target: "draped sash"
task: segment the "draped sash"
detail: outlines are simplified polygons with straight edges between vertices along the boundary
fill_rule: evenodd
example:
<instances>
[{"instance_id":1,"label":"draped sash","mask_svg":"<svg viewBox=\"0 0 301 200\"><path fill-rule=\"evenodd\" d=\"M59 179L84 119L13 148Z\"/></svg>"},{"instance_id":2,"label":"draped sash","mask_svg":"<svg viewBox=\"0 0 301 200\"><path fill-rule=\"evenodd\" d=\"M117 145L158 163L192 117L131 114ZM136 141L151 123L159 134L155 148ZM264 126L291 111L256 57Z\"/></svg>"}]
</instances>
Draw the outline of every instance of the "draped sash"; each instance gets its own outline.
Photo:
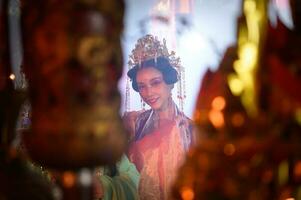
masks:
<instances>
[{"instance_id":1,"label":"draped sash","mask_svg":"<svg viewBox=\"0 0 301 200\"><path fill-rule=\"evenodd\" d=\"M141 135L142 131L132 143L129 150L129 158L136 166L140 173L139 194L141 200L163 200L168 198L169 190L177 173L179 166L183 163L185 152L182 136L184 133L173 120L165 123L159 129L155 129L151 132ZM145 116L139 121L145 123L148 118ZM141 126L136 129L141 131ZM149 129L151 126L143 128Z\"/></svg>"}]
</instances>

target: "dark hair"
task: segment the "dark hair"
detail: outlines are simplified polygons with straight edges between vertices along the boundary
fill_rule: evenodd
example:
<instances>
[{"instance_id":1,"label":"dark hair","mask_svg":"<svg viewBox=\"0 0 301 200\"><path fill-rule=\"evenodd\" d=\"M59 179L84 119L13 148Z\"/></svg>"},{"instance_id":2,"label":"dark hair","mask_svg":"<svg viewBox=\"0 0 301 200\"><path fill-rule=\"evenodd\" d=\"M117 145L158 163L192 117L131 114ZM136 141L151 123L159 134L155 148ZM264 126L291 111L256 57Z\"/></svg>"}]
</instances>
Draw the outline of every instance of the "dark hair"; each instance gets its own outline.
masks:
<instances>
[{"instance_id":1,"label":"dark hair","mask_svg":"<svg viewBox=\"0 0 301 200\"><path fill-rule=\"evenodd\" d=\"M178 73L174 67L172 66L171 65L168 59L164 57L159 57L155 60L156 59L151 59L143 61L139 66L139 64L130 69L127 74L128 76L132 81L132 85L133 89L137 92L139 92L136 78L137 74L137 73L140 69L152 67L158 70L162 73L164 82L167 84L173 84L177 82L178 80Z\"/></svg>"}]
</instances>

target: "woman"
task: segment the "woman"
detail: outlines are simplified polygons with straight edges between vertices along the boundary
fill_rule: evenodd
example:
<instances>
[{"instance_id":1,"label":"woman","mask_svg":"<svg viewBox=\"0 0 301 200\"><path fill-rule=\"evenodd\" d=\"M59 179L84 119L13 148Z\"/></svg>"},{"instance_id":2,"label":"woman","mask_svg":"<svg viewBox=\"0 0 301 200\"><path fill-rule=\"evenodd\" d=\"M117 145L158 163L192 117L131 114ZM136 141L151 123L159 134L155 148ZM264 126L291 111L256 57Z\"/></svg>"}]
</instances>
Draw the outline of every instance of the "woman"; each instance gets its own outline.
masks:
<instances>
[{"instance_id":1,"label":"woman","mask_svg":"<svg viewBox=\"0 0 301 200\"><path fill-rule=\"evenodd\" d=\"M170 187L177 172L178 167L182 164L185 153L194 140L193 130L191 121L179 110L172 98L172 90L175 84L180 78L177 70L177 66L174 66L170 63L176 63L167 51L165 43L162 46L157 39L150 35L147 35L139 40L135 48L131 57L135 65L126 73L132 82L132 88L139 93L143 101L150 106L150 110L134 111L125 113L124 117L125 123L131 134L131 142L128 154L130 160L134 162L140 174L139 193L140 199L167 199Z\"/></svg>"}]
</instances>

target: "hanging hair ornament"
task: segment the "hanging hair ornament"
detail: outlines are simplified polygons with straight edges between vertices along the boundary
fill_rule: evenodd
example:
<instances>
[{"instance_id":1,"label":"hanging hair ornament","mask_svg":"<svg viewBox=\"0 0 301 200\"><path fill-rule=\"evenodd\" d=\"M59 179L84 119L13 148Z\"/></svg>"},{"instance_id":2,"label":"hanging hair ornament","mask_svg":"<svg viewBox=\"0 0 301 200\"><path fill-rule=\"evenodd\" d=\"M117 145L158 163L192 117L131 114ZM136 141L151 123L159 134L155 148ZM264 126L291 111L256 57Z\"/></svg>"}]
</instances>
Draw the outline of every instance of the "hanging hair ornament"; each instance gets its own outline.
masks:
<instances>
[{"instance_id":1,"label":"hanging hair ornament","mask_svg":"<svg viewBox=\"0 0 301 200\"><path fill-rule=\"evenodd\" d=\"M126 87L125 102L125 110L126 112L130 111L130 80L128 77L126 80Z\"/></svg>"},{"instance_id":2,"label":"hanging hair ornament","mask_svg":"<svg viewBox=\"0 0 301 200\"><path fill-rule=\"evenodd\" d=\"M180 111L183 111L184 104L184 100L186 97L185 84L185 73L180 61L180 58L175 56L175 52L173 51L169 52L166 45L166 41L167 40L163 39L163 44L161 44L157 37L155 37L152 35L148 34L138 40L136 44L134 49L133 49L129 57L128 66L130 71L136 65L140 66L142 62L146 60L153 59L157 60L158 57L164 57L168 59L171 66L175 68L178 72L177 93L177 97L179 101L179 107ZM130 97L130 85L129 83L131 79L127 78L126 93L126 111L130 111L130 105L129 101Z\"/></svg>"}]
</instances>

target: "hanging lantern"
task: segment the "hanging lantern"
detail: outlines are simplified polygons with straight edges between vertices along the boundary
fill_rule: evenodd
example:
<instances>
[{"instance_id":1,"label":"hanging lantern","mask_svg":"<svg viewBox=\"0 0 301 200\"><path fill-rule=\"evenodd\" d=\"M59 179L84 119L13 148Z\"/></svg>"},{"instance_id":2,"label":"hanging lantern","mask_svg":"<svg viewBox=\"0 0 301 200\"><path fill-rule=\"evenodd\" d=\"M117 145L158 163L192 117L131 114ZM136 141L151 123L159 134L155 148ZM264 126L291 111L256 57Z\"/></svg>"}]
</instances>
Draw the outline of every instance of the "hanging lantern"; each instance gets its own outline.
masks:
<instances>
[{"instance_id":1,"label":"hanging lantern","mask_svg":"<svg viewBox=\"0 0 301 200\"><path fill-rule=\"evenodd\" d=\"M122 59L120 37L123 26L123 17L124 5L122 1L83 0L64 1L56 0L35 1L31 0L23 1L22 10L22 27L24 43L24 69L29 82L29 90L32 107L32 126L30 131L24 133L24 140L30 155L33 159L45 166L67 169L109 164L116 162L121 157L126 145L126 138L119 113L120 99L117 84L122 72Z\"/></svg>"}]
</instances>

